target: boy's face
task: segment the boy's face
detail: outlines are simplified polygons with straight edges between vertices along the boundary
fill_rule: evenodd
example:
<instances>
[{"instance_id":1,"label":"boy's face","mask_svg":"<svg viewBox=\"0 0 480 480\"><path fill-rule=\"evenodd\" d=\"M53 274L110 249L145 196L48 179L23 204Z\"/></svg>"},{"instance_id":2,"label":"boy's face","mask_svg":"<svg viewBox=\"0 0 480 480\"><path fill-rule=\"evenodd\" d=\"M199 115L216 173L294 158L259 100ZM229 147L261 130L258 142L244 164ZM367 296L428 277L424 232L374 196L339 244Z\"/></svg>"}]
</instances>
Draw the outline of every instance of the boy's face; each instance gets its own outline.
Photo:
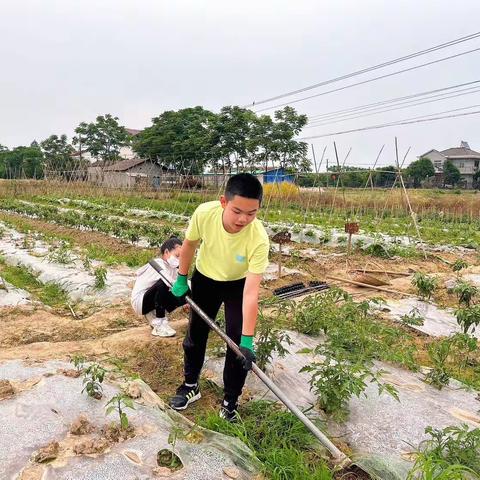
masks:
<instances>
[{"instance_id":1,"label":"boy's face","mask_svg":"<svg viewBox=\"0 0 480 480\"><path fill-rule=\"evenodd\" d=\"M224 210L222 219L225 230L230 233L238 233L246 226L250 224L255 219L260 206L260 202L258 199L254 199L243 197L236 195L229 201L223 194L220 199L221 205Z\"/></svg>"}]
</instances>

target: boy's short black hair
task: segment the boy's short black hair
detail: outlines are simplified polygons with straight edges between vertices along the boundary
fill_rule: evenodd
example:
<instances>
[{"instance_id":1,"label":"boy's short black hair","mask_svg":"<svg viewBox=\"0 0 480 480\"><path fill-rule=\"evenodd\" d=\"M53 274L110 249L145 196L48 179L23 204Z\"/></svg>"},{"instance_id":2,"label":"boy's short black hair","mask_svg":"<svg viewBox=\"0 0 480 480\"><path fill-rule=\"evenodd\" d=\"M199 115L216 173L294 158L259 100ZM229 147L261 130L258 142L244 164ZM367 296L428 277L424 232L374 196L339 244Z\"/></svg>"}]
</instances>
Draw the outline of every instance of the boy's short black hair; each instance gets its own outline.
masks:
<instances>
[{"instance_id":1,"label":"boy's short black hair","mask_svg":"<svg viewBox=\"0 0 480 480\"><path fill-rule=\"evenodd\" d=\"M253 175L249 173L241 173L233 176L228 180L225 191L225 197L230 201L236 195L247 198L254 199L258 199L261 204L263 193L263 187L259 180Z\"/></svg>"},{"instance_id":2,"label":"boy's short black hair","mask_svg":"<svg viewBox=\"0 0 480 480\"><path fill-rule=\"evenodd\" d=\"M162 255L164 254L166 250L171 251L175 249L178 245L182 246L182 243L180 239L174 236L171 237L164 241L160 247L160 251Z\"/></svg>"}]
</instances>

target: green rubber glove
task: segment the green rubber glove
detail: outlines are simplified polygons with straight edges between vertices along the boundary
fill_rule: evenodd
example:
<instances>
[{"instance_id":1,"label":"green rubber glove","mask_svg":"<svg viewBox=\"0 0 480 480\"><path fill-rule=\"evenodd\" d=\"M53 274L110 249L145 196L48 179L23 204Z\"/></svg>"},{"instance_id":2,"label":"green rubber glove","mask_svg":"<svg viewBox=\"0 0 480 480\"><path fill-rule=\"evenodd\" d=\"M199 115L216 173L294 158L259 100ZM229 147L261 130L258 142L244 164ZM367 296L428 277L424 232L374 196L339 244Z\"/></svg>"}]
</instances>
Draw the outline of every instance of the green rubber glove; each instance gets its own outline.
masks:
<instances>
[{"instance_id":1,"label":"green rubber glove","mask_svg":"<svg viewBox=\"0 0 480 480\"><path fill-rule=\"evenodd\" d=\"M256 361L256 358L254 350L253 341L253 336L241 335L241 341L239 345L239 349L243 356L241 359L242 366L245 371L249 371L252 367L252 363Z\"/></svg>"},{"instance_id":2,"label":"green rubber glove","mask_svg":"<svg viewBox=\"0 0 480 480\"><path fill-rule=\"evenodd\" d=\"M252 352L254 352L253 339L255 337L251 336L243 335L241 336L241 340L239 346L239 347L243 347L251 351Z\"/></svg>"},{"instance_id":3,"label":"green rubber glove","mask_svg":"<svg viewBox=\"0 0 480 480\"><path fill-rule=\"evenodd\" d=\"M189 287L188 286L187 279L187 275L178 274L177 280L175 282L172 287L171 291L173 295L177 297L181 297L185 295L188 291Z\"/></svg>"}]
</instances>

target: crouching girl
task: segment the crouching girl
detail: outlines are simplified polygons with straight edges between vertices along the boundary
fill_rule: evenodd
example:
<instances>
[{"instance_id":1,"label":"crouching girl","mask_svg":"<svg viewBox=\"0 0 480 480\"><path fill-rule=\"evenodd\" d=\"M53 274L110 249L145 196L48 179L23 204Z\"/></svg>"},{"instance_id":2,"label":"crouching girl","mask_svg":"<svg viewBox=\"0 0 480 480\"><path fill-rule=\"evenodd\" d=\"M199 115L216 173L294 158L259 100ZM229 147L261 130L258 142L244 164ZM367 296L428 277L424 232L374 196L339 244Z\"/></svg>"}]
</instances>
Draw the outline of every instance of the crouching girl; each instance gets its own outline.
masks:
<instances>
[{"instance_id":1,"label":"crouching girl","mask_svg":"<svg viewBox=\"0 0 480 480\"><path fill-rule=\"evenodd\" d=\"M152 335L163 337L169 337L174 336L176 332L169 324L166 312L170 313L180 306L185 305L185 297L180 298L173 295L165 284L161 278L159 273L147 263L136 272L136 280L132 292L131 299L131 303L134 310L138 315L144 315L149 322L152 329ZM155 259L162 268L164 276L173 284L177 280L180 252L182 243L177 237L172 237L163 242L160 248L161 257Z\"/></svg>"}]
</instances>

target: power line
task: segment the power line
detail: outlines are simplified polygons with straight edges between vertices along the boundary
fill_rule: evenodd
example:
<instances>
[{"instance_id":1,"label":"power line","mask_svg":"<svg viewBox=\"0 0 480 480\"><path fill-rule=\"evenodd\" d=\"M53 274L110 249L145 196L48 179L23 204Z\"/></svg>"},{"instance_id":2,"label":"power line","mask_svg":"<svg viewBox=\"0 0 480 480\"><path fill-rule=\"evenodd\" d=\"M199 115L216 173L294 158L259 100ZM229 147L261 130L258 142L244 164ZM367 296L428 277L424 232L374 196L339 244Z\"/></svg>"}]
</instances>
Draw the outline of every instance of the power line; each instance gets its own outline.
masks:
<instances>
[{"instance_id":1,"label":"power line","mask_svg":"<svg viewBox=\"0 0 480 480\"><path fill-rule=\"evenodd\" d=\"M355 115L343 116L346 118L335 118L323 120L320 120L311 124L303 128L317 128L320 126L328 125L359 118L362 118L387 112L403 109L417 106L425 104L433 103L444 100L476 93L480 91L480 87L471 87L465 90L472 90L461 93L452 94L441 98L426 100L419 102L410 103L405 105L398 105L391 108L375 109L376 111L365 113L360 113L359 115Z\"/></svg>"},{"instance_id":2,"label":"power line","mask_svg":"<svg viewBox=\"0 0 480 480\"><path fill-rule=\"evenodd\" d=\"M435 64L442 62L468 54L479 51L480 47L477 48L446 57L422 64L411 67L383 75L337 88L313 95L294 100L290 102L279 104L261 109L255 111L260 112L289 105L314 98L322 96L339 91L345 90L356 86L366 84L378 80L386 78Z\"/></svg>"},{"instance_id":3,"label":"power line","mask_svg":"<svg viewBox=\"0 0 480 480\"><path fill-rule=\"evenodd\" d=\"M474 39L480 36L480 32L475 32L475 33L456 39L422 50L375 65L337 77L295 90L281 94L246 105L244 108L259 105L300 93L339 81L343 80L391 65L436 51L445 48Z\"/></svg>"},{"instance_id":4,"label":"power line","mask_svg":"<svg viewBox=\"0 0 480 480\"><path fill-rule=\"evenodd\" d=\"M440 88L428 91L425 91L413 94L376 102L373 103L360 105L355 107L351 107L326 113L313 115L309 115L309 120L319 119L321 117L329 117L333 116L335 117L340 114L353 112L358 110L362 110L368 107L373 107L393 103L399 102L403 100L412 99L436 93L476 84L480 83L480 80L473 81Z\"/></svg>"},{"instance_id":5,"label":"power line","mask_svg":"<svg viewBox=\"0 0 480 480\"><path fill-rule=\"evenodd\" d=\"M480 110L472 112L467 112L459 114L448 115L431 118L425 118L421 117L417 120L406 119L401 121L369 126L360 128L329 133L306 137L302 137L297 139L302 141L309 140L318 138L322 138L331 136L357 132L362 131L384 128L394 126L407 125L416 123L420 123L433 121L450 118L454 118L471 115L480 114ZM474 106L469 107L464 108L473 108ZM418 116L413 118L419 118Z\"/></svg>"}]
</instances>

